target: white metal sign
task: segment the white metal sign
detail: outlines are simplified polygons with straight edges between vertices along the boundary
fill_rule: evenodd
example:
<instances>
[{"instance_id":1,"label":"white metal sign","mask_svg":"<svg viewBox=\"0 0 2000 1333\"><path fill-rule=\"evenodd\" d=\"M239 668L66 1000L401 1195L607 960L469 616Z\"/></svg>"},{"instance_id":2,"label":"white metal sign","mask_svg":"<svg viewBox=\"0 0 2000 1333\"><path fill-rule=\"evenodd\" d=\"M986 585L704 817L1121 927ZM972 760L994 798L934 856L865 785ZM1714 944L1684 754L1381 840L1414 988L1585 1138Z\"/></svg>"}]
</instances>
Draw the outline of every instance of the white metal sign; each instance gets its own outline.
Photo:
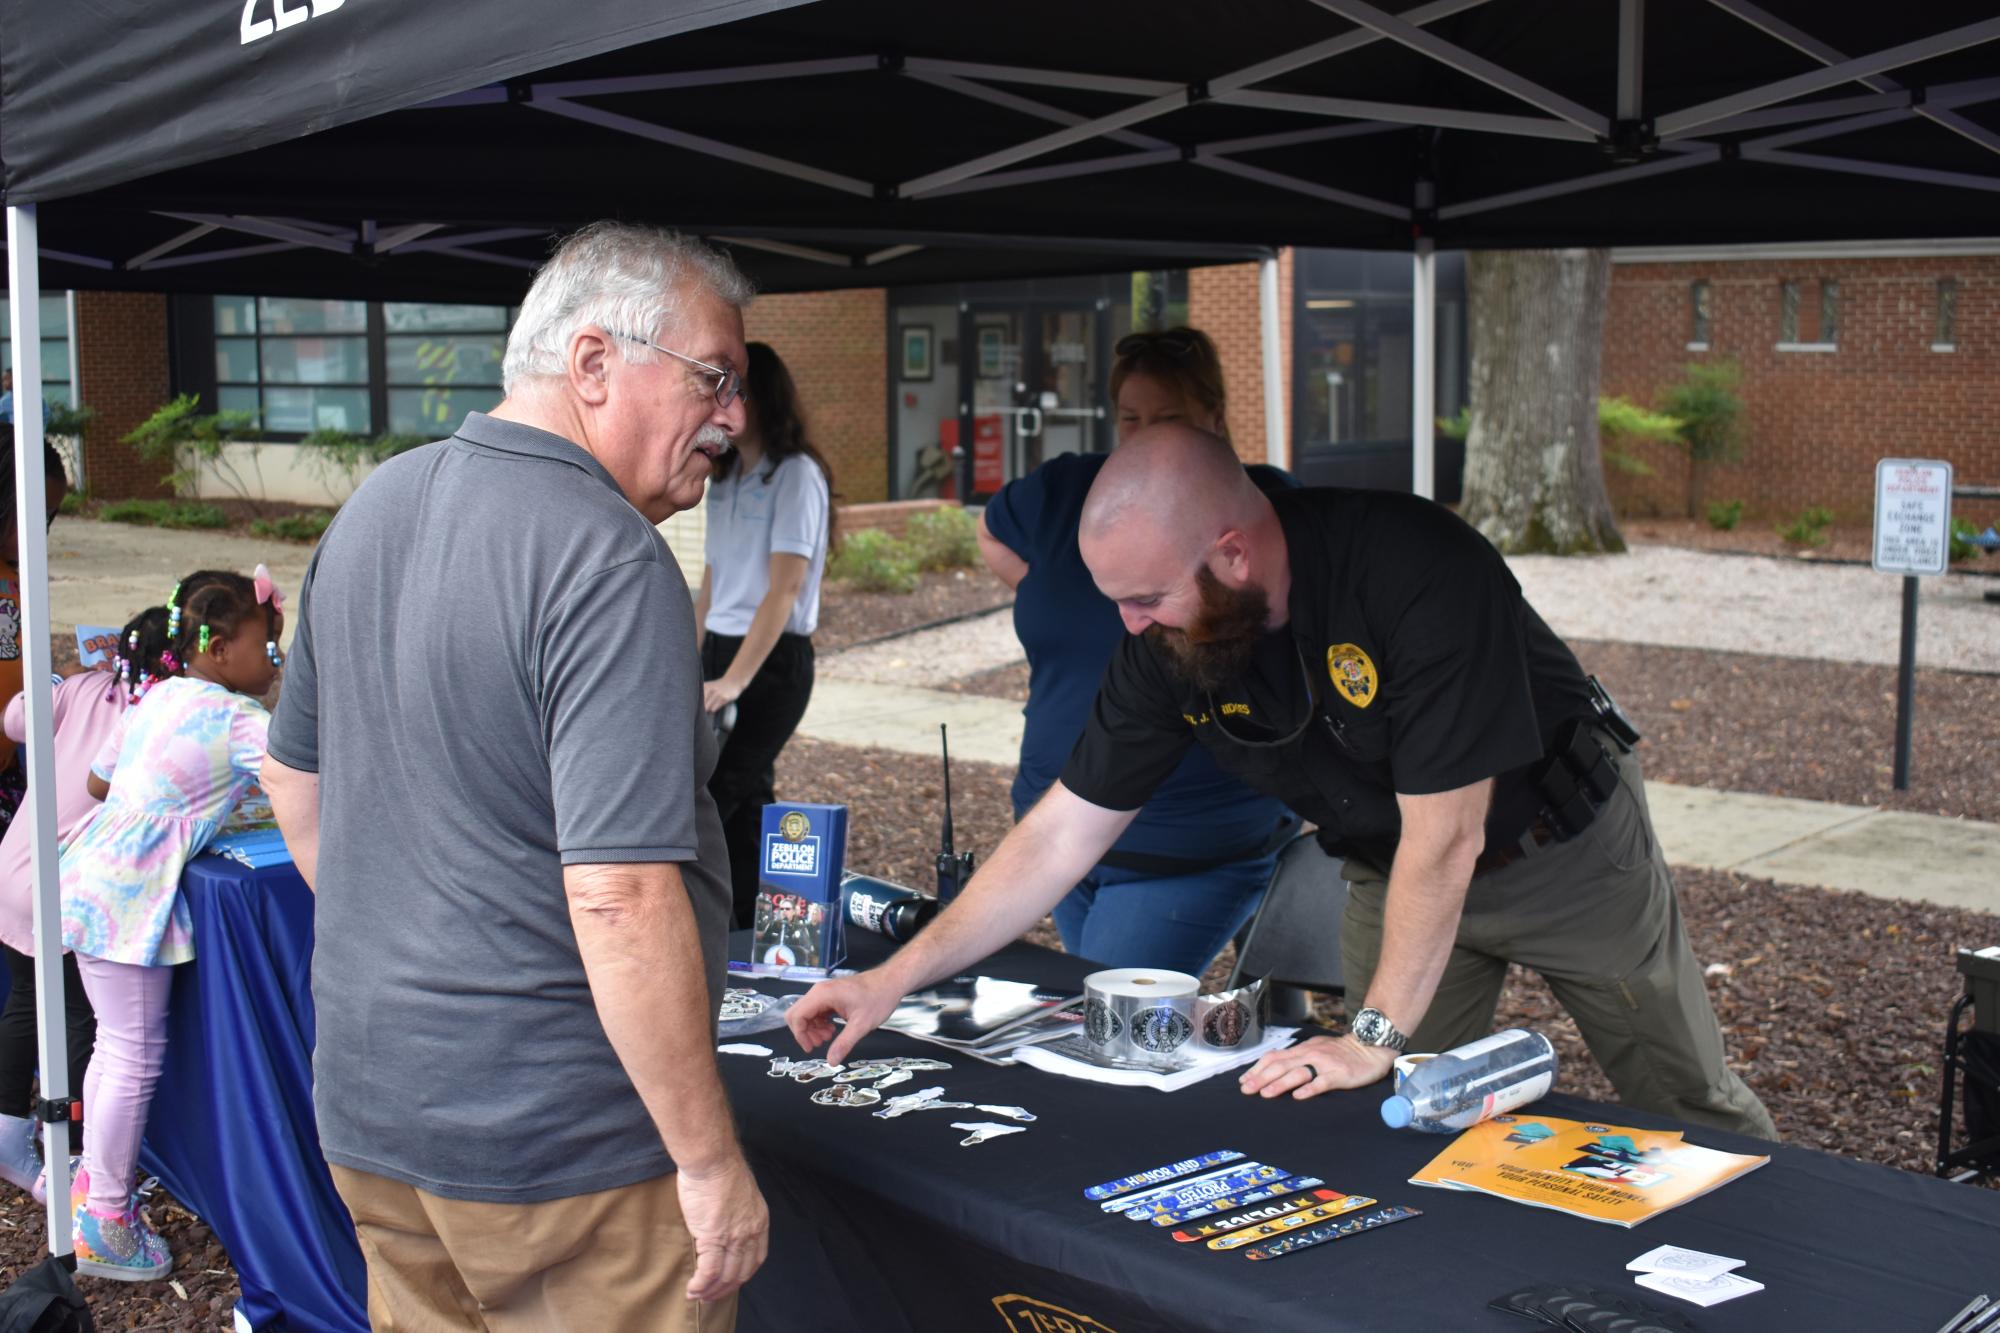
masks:
<instances>
[{"instance_id":1,"label":"white metal sign","mask_svg":"<svg viewBox=\"0 0 2000 1333\"><path fill-rule=\"evenodd\" d=\"M1945 573L1948 562L1952 464L1940 460L1882 459L1877 463L1873 556L1872 561L1875 571L1901 575L1932 575Z\"/></svg>"}]
</instances>

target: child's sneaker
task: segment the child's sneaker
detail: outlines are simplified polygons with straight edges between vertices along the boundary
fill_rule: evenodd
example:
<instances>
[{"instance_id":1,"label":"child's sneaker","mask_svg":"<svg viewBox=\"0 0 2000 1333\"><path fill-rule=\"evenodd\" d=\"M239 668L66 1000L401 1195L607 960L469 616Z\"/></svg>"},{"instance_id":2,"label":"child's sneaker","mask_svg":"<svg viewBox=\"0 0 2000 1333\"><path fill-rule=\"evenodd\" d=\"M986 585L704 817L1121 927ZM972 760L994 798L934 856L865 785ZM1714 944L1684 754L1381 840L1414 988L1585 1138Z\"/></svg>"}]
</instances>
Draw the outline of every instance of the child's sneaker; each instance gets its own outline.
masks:
<instances>
[{"instance_id":1,"label":"child's sneaker","mask_svg":"<svg viewBox=\"0 0 2000 1333\"><path fill-rule=\"evenodd\" d=\"M35 1147L34 1122L28 1118L0 1116L0 1178L31 1192L42 1165ZM42 1201L43 1195L35 1194L37 1201Z\"/></svg>"},{"instance_id":2,"label":"child's sneaker","mask_svg":"<svg viewBox=\"0 0 2000 1333\"><path fill-rule=\"evenodd\" d=\"M168 1246L151 1225L143 1210L129 1196L122 1212L104 1213L91 1208L88 1202L88 1182L86 1174L79 1171L76 1185L77 1199L73 1215L73 1237L78 1274L123 1281L144 1281L161 1279L172 1270L172 1258Z\"/></svg>"}]
</instances>

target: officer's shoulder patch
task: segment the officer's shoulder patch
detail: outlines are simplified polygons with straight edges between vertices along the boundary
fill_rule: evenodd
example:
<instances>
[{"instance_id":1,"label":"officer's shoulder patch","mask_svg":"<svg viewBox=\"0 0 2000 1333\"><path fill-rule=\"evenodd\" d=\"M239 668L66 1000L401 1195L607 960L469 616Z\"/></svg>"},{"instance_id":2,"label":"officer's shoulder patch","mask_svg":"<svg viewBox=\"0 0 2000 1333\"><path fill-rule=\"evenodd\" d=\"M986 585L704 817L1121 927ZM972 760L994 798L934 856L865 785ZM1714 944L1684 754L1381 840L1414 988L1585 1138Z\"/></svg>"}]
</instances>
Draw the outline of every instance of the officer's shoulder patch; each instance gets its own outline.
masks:
<instances>
[{"instance_id":1,"label":"officer's shoulder patch","mask_svg":"<svg viewBox=\"0 0 2000 1333\"><path fill-rule=\"evenodd\" d=\"M1333 687L1349 702L1359 708L1367 708L1374 700L1379 691L1379 678L1375 665L1364 650L1353 644L1343 643L1329 646L1327 650L1327 667Z\"/></svg>"}]
</instances>

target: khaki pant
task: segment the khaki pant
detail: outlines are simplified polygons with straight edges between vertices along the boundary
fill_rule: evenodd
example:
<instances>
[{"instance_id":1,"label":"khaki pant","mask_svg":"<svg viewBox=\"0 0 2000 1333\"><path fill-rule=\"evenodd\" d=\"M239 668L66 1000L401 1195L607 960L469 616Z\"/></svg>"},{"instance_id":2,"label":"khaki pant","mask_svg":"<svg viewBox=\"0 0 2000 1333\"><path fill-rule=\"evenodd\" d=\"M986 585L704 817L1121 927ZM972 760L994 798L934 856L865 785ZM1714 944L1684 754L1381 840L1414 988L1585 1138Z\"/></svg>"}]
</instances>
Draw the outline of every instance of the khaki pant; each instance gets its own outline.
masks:
<instances>
[{"instance_id":1,"label":"khaki pant","mask_svg":"<svg viewBox=\"0 0 2000 1333\"><path fill-rule=\"evenodd\" d=\"M1675 885L1651 827L1638 760L1615 749L1621 786L1583 836L1544 849L1471 883L1455 943L1435 998L1410 1041L1411 1051L1441 1051L1488 1034L1509 962L1538 971L1571 1016L1624 1104L1774 1141L1779 1136L1765 1106L1726 1064L1722 1036L1682 922ZM1350 883L1341 944L1349 1007L1359 1007L1376 967L1382 939L1386 880L1380 869L1349 860L1341 871Z\"/></svg>"},{"instance_id":2,"label":"khaki pant","mask_svg":"<svg viewBox=\"0 0 2000 1333\"><path fill-rule=\"evenodd\" d=\"M368 1320L377 1333L457 1333L466 1330L513 1333L728 1333L735 1325L736 1297L702 1305L684 1298L695 1267L694 1244L682 1218L674 1174L622 1188L532 1204L500 1204L446 1199L387 1178L333 1165L332 1179L353 1217L368 1273Z\"/></svg>"}]
</instances>

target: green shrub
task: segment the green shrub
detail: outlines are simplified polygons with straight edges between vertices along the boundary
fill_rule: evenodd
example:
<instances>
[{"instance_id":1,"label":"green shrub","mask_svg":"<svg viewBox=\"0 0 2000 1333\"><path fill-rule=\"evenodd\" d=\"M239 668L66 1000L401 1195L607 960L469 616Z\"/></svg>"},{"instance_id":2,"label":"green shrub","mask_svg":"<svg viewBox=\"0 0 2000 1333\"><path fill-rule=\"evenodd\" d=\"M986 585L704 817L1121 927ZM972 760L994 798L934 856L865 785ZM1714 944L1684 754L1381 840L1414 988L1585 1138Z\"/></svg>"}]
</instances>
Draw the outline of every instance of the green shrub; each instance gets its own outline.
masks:
<instances>
[{"instance_id":1,"label":"green shrub","mask_svg":"<svg viewBox=\"0 0 2000 1333\"><path fill-rule=\"evenodd\" d=\"M1687 364L1683 379L1664 393L1662 411L1680 423L1675 437L1694 461L1702 463L1738 459L1742 452L1744 402L1739 393L1741 370L1734 361Z\"/></svg>"},{"instance_id":2,"label":"green shrub","mask_svg":"<svg viewBox=\"0 0 2000 1333\"><path fill-rule=\"evenodd\" d=\"M1823 546L1827 540L1827 531L1835 517L1834 510L1822 507L1812 506L1805 509L1794 523L1779 526L1777 532L1789 544L1807 547Z\"/></svg>"},{"instance_id":3,"label":"green shrub","mask_svg":"<svg viewBox=\"0 0 2000 1333\"><path fill-rule=\"evenodd\" d=\"M110 502L100 510L99 517L106 521L149 526L156 526L160 524L172 506L170 501L147 499L130 499Z\"/></svg>"},{"instance_id":4,"label":"green shrub","mask_svg":"<svg viewBox=\"0 0 2000 1333\"><path fill-rule=\"evenodd\" d=\"M1976 524L1962 517L1954 517L1951 522L1951 530L1949 540L1949 560L1956 561L1969 559L1976 555L1988 553L1974 541L1981 531Z\"/></svg>"},{"instance_id":5,"label":"green shrub","mask_svg":"<svg viewBox=\"0 0 2000 1333\"><path fill-rule=\"evenodd\" d=\"M401 453L430 442L430 436L386 432L375 437L322 428L308 434L298 446L302 456L325 478L344 477L350 491L356 486L362 469L380 464Z\"/></svg>"},{"instance_id":6,"label":"green shrub","mask_svg":"<svg viewBox=\"0 0 2000 1333\"><path fill-rule=\"evenodd\" d=\"M148 419L123 438L147 460L170 462L173 468L165 483L178 491L193 488L205 468L243 500L255 507L261 483L254 484L234 465L227 446L251 440L258 430L256 413L231 410L206 415L199 413L199 395L183 394L156 410ZM262 446L251 444L249 456L253 464Z\"/></svg>"},{"instance_id":7,"label":"green shrub","mask_svg":"<svg viewBox=\"0 0 2000 1333\"><path fill-rule=\"evenodd\" d=\"M1740 499L1725 501L1711 502L1706 506L1706 517L1711 527L1719 531L1732 531L1739 525L1746 503Z\"/></svg>"},{"instance_id":8,"label":"green shrub","mask_svg":"<svg viewBox=\"0 0 2000 1333\"><path fill-rule=\"evenodd\" d=\"M178 503L170 506L159 522L159 526L172 529L221 529L229 526L230 520L226 512L214 505L197 503Z\"/></svg>"},{"instance_id":9,"label":"green shrub","mask_svg":"<svg viewBox=\"0 0 2000 1333\"><path fill-rule=\"evenodd\" d=\"M1604 461L1623 472L1640 476L1652 476L1655 470L1647 463L1621 446L1628 442L1655 441L1679 443L1682 424L1677 418L1645 408L1623 397L1609 396L1598 399L1598 420ZM1470 436L1471 410L1466 405L1453 418L1438 417L1434 423L1439 440L1462 442Z\"/></svg>"},{"instance_id":10,"label":"green shrub","mask_svg":"<svg viewBox=\"0 0 2000 1333\"><path fill-rule=\"evenodd\" d=\"M216 529L229 527L230 519L226 512L215 505L154 499L127 499L108 503L99 511L98 518L108 521L176 529Z\"/></svg>"},{"instance_id":11,"label":"green shrub","mask_svg":"<svg viewBox=\"0 0 2000 1333\"><path fill-rule=\"evenodd\" d=\"M827 575L835 580L849 584L860 590L905 593L913 591L919 583L916 556L908 544L879 529L865 529L847 535L828 563Z\"/></svg>"},{"instance_id":12,"label":"green shrub","mask_svg":"<svg viewBox=\"0 0 2000 1333\"><path fill-rule=\"evenodd\" d=\"M76 515L83 514L87 507L88 501L86 496L80 493L72 491L65 494L60 504L59 512L64 515Z\"/></svg>"},{"instance_id":13,"label":"green shrub","mask_svg":"<svg viewBox=\"0 0 2000 1333\"><path fill-rule=\"evenodd\" d=\"M256 520L251 525L251 532L255 535L307 543L314 542L324 533L334 517L330 512L316 511L285 515L273 520Z\"/></svg>"},{"instance_id":14,"label":"green shrub","mask_svg":"<svg viewBox=\"0 0 2000 1333\"><path fill-rule=\"evenodd\" d=\"M973 567L980 561L976 522L963 507L949 506L914 515L907 522L906 541L921 571Z\"/></svg>"}]
</instances>

